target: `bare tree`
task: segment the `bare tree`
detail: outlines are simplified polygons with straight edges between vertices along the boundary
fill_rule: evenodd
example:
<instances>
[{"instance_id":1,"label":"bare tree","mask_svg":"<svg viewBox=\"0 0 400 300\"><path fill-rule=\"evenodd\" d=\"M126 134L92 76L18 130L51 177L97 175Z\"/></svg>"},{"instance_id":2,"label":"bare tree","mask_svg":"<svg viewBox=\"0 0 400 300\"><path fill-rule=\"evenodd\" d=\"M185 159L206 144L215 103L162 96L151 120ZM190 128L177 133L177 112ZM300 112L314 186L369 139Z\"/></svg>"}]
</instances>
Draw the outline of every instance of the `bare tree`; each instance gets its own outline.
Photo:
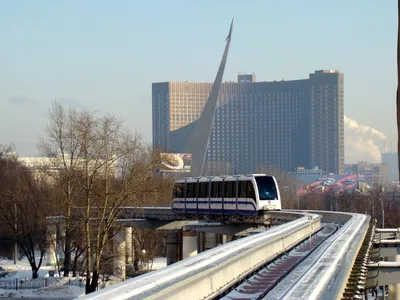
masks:
<instances>
[{"instance_id":1,"label":"bare tree","mask_svg":"<svg viewBox=\"0 0 400 300\"><path fill-rule=\"evenodd\" d=\"M47 175L53 178L53 184L56 192L54 196L58 197L56 207L59 213L65 217L64 236L64 267L64 276L69 276L71 261L72 232L77 224L72 224L72 206L78 205L81 189L80 181L82 176L78 172L78 164L81 158L81 146L79 138L77 135L77 126L80 115L76 110L72 109L66 110L59 102L55 101L50 111L49 122L45 129L47 135L46 139L41 138L39 142L38 147L42 155L49 158L49 162L44 164L42 172L47 172Z\"/></svg>"},{"instance_id":2,"label":"bare tree","mask_svg":"<svg viewBox=\"0 0 400 300\"><path fill-rule=\"evenodd\" d=\"M51 111L49 124L46 128L47 138L40 141L40 148L43 154L50 157L50 165L47 169L48 174L53 177L55 186L61 191L63 208L61 212L65 217L65 247L64 276L68 276L71 264L71 253L74 248L85 251L86 293L96 291L104 260L107 259L107 248L115 232L119 230L118 220L124 207L132 203L138 203L141 195L153 192L156 187L153 182L153 174L160 163L160 154L144 144L140 136L136 134L132 134L123 127L123 123L112 116L99 117L95 113L88 111L65 110L63 106L55 102ZM78 227L82 228L85 243L73 239L74 234Z\"/></svg>"},{"instance_id":3,"label":"bare tree","mask_svg":"<svg viewBox=\"0 0 400 300\"><path fill-rule=\"evenodd\" d=\"M0 217L22 252L27 258L32 270L32 278L37 278L47 246L46 216L49 211L48 203L49 197L49 193L46 184L42 182L40 176L36 176L31 170L24 166L16 160L8 159L0 159ZM39 253L38 262L36 255L38 249Z\"/></svg>"},{"instance_id":4,"label":"bare tree","mask_svg":"<svg viewBox=\"0 0 400 300\"><path fill-rule=\"evenodd\" d=\"M81 120L79 134L81 136L82 168L84 176L84 199L85 207L83 211L85 223L86 249L87 254L86 267L87 277L86 294L96 290L101 269L102 256L107 244L113 236L109 233L119 231L117 220L120 216L123 208L138 195L146 191L153 177L153 172L159 165L160 156L156 153L151 153L148 148L143 145L140 136L130 134L123 130L120 122L113 117L94 118L87 114L86 117ZM93 277L89 278L91 272Z\"/></svg>"},{"instance_id":5,"label":"bare tree","mask_svg":"<svg viewBox=\"0 0 400 300\"><path fill-rule=\"evenodd\" d=\"M142 229L134 228L133 232L133 248L134 256L133 260L135 271L151 271L151 263L156 255L161 255L165 244L161 241L164 241L166 237L165 234L167 232L148 229Z\"/></svg>"},{"instance_id":6,"label":"bare tree","mask_svg":"<svg viewBox=\"0 0 400 300\"><path fill-rule=\"evenodd\" d=\"M300 197L299 202L299 208L305 210L327 210L326 207L324 195L320 193L311 192L309 193L308 193L304 196Z\"/></svg>"}]
</instances>

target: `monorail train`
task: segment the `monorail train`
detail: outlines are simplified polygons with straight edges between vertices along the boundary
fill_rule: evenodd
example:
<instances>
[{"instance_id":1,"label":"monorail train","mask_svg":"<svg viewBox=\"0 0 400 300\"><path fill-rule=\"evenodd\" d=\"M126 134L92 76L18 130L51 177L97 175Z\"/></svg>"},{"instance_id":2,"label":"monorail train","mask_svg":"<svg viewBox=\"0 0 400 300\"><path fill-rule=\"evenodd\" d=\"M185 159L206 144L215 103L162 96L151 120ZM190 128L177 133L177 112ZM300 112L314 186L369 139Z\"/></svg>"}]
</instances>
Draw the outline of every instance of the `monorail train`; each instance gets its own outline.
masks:
<instances>
[{"instance_id":1,"label":"monorail train","mask_svg":"<svg viewBox=\"0 0 400 300\"><path fill-rule=\"evenodd\" d=\"M240 215L244 216L257 215L259 210L281 210L281 200L278 185L276 179L272 176L268 176L264 174L252 174L248 175L223 176L219 177L192 177L178 180L174 183L172 206L173 213L190 214L210 214L233 215Z\"/></svg>"}]
</instances>

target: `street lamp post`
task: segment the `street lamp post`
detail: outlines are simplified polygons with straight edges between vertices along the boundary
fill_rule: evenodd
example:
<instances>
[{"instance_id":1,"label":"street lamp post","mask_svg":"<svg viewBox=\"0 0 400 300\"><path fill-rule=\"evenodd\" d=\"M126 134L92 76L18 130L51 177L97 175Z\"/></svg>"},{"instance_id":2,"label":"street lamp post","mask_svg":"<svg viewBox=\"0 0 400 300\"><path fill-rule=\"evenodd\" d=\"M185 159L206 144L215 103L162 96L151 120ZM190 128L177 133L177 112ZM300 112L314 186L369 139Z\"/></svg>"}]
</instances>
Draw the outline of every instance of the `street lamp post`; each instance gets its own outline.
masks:
<instances>
[{"instance_id":1,"label":"street lamp post","mask_svg":"<svg viewBox=\"0 0 400 300\"><path fill-rule=\"evenodd\" d=\"M312 222L313 219L312 216L308 216L308 219L310 223L310 232L309 239L310 253L312 249L312 233L313 229Z\"/></svg>"},{"instance_id":2,"label":"street lamp post","mask_svg":"<svg viewBox=\"0 0 400 300\"><path fill-rule=\"evenodd\" d=\"M382 221L382 228L385 228L384 217L384 207L383 200L380 198L378 198L381 204Z\"/></svg>"}]
</instances>

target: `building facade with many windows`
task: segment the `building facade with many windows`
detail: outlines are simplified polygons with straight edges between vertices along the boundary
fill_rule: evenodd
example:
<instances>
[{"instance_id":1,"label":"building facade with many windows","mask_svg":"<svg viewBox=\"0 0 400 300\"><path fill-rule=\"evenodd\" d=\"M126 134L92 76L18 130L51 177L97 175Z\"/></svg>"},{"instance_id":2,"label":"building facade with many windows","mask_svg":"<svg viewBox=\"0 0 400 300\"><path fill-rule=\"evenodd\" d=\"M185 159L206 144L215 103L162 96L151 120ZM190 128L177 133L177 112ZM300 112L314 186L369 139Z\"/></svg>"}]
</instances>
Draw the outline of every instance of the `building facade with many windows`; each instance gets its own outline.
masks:
<instances>
[{"instance_id":1,"label":"building facade with many windows","mask_svg":"<svg viewBox=\"0 0 400 300\"><path fill-rule=\"evenodd\" d=\"M311 128L311 166L318 166L329 173L340 174L344 174L344 95L343 74L336 70L331 69L317 71L310 75L311 103L311 118L310 122Z\"/></svg>"},{"instance_id":2,"label":"building facade with many windows","mask_svg":"<svg viewBox=\"0 0 400 300\"><path fill-rule=\"evenodd\" d=\"M238 173L253 173L265 166L276 166L285 171L291 171L297 167L313 168L316 164L327 172L340 173L344 158L343 133L343 110L340 106L343 101L343 96L340 91L343 91L343 75L336 71L311 74L309 79L267 82L255 82L255 75L239 75L238 82L224 82L221 87L207 154L209 174ZM153 144L172 152L183 152L187 140L207 100L212 84L208 83L182 82L164 82L152 84ZM336 74L336 88L331 74Z\"/></svg>"}]
</instances>

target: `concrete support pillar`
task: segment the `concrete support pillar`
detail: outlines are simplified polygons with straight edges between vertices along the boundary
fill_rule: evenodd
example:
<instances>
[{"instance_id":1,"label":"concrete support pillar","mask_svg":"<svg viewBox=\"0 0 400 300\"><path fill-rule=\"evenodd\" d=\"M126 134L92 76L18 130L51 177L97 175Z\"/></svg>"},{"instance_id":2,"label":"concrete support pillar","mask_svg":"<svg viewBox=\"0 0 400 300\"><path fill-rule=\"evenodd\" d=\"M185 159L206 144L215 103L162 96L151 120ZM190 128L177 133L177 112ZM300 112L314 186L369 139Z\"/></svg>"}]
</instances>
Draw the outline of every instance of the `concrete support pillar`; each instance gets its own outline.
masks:
<instances>
[{"instance_id":1,"label":"concrete support pillar","mask_svg":"<svg viewBox=\"0 0 400 300\"><path fill-rule=\"evenodd\" d=\"M47 227L48 233L48 241L47 260L47 265L50 266L56 266L57 259L56 255L57 251L57 229L56 225L50 225Z\"/></svg>"},{"instance_id":2,"label":"concrete support pillar","mask_svg":"<svg viewBox=\"0 0 400 300\"><path fill-rule=\"evenodd\" d=\"M128 264L132 263L133 259L133 255L132 238L132 227L125 227L125 234L126 252L126 264Z\"/></svg>"},{"instance_id":3,"label":"concrete support pillar","mask_svg":"<svg viewBox=\"0 0 400 300\"><path fill-rule=\"evenodd\" d=\"M204 251L204 247L203 243L204 239L204 233L202 232L197 232L197 253L200 253Z\"/></svg>"},{"instance_id":4,"label":"concrete support pillar","mask_svg":"<svg viewBox=\"0 0 400 300\"><path fill-rule=\"evenodd\" d=\"M226 235L226 243L230 243L229 242L234 240L234 235Z\"/></svg>"},{"instance_id":5,"label":"concrete support pillar","mask_svg":"<svg viewBox=\"0 0 400 300\"><path fill-rule=\"evenodd\" d=\"M65 224L58 224L57 233L57 240L58 242L57 247L58 259L61 260L61 259L65 260L65 253L66 233ZM71 257L71 262L73 259L73 257ZM71 252L71 256L73 255Z\"/></svg>"},{"instance_id":6,"label":"concrete support pillar","mask_svg":"<svg viewBox=\"0 0 400 300\"><path fill-rule=\"evenodd\" d=\"M228 241L228 236L226 235L220 235L220 244L222 245L227 243Z\"/></svg>"},{"instance_id":7,"label":"concrete support pillar","mask_svg":"<svg viewBox=\"0 0 400 300\"><path fill-rule=\"evenodd\" d=\"M219 235L214 233L210 233L206 232L205 234L204 232L204 251L211 249L215 247L220 243L219 239Z\"/></svg>"},{"instance_id":8,"label":"concrete support pillar","mask_svg":"<svg viewBox=\"0 0 400 300\"><path fill-rule=\"evenodd\" d=\"M214 233L203 232L199 232L197 237L198 241L198 251L199 253L213 248L219 245L226 244L229 240L228 236Z\"/></svg>"},{"instance_id":9,"label":"concrete support pillar","mask_svg":"<svg viewBox=\"0 0 400 300\"><path fill-rule=\"evenodd\" d=\"M389 286L389 300L400 300L400 284L392 284L390 285ZM389 260L390 261L400 262L400 255L396 255L395 257L390 257Z\"/></svg>"},{"instance_id":10,"label":"concrete support pillar","mask_svg":"<svg viewBox=\"0 0 400 300\"><path fill-rule=\"evenodd\" d=\"M113 241L114 258L113 259L113 272L116 277L122 280L126 280L126 261L125 263L126 255L125 229L121 229L116 233L114 234Z\"/></svg>"},{"instance_id":11,"label":"concrete support pillar","mask_svg":"<svg viewBox=\"0 0 400 300\"><path fill-rule=\"evenodd\" d=\"M196 255L198 250L197 249L197 236L196 232L188 232L186 231L182 233L183 237L182 250L182 255L183 259Z\"/></svg>"},{"instance_id":12,"label":"concrete support pillar","mask_svg":"<svg viewBox=\"0 0 400 300\"><path fill-rule=\"evenodd\" d=\"M172 264L180 260L182 260L182 230L167 230L167 261L167 266Z\"/></svg>"}]
</instances>

